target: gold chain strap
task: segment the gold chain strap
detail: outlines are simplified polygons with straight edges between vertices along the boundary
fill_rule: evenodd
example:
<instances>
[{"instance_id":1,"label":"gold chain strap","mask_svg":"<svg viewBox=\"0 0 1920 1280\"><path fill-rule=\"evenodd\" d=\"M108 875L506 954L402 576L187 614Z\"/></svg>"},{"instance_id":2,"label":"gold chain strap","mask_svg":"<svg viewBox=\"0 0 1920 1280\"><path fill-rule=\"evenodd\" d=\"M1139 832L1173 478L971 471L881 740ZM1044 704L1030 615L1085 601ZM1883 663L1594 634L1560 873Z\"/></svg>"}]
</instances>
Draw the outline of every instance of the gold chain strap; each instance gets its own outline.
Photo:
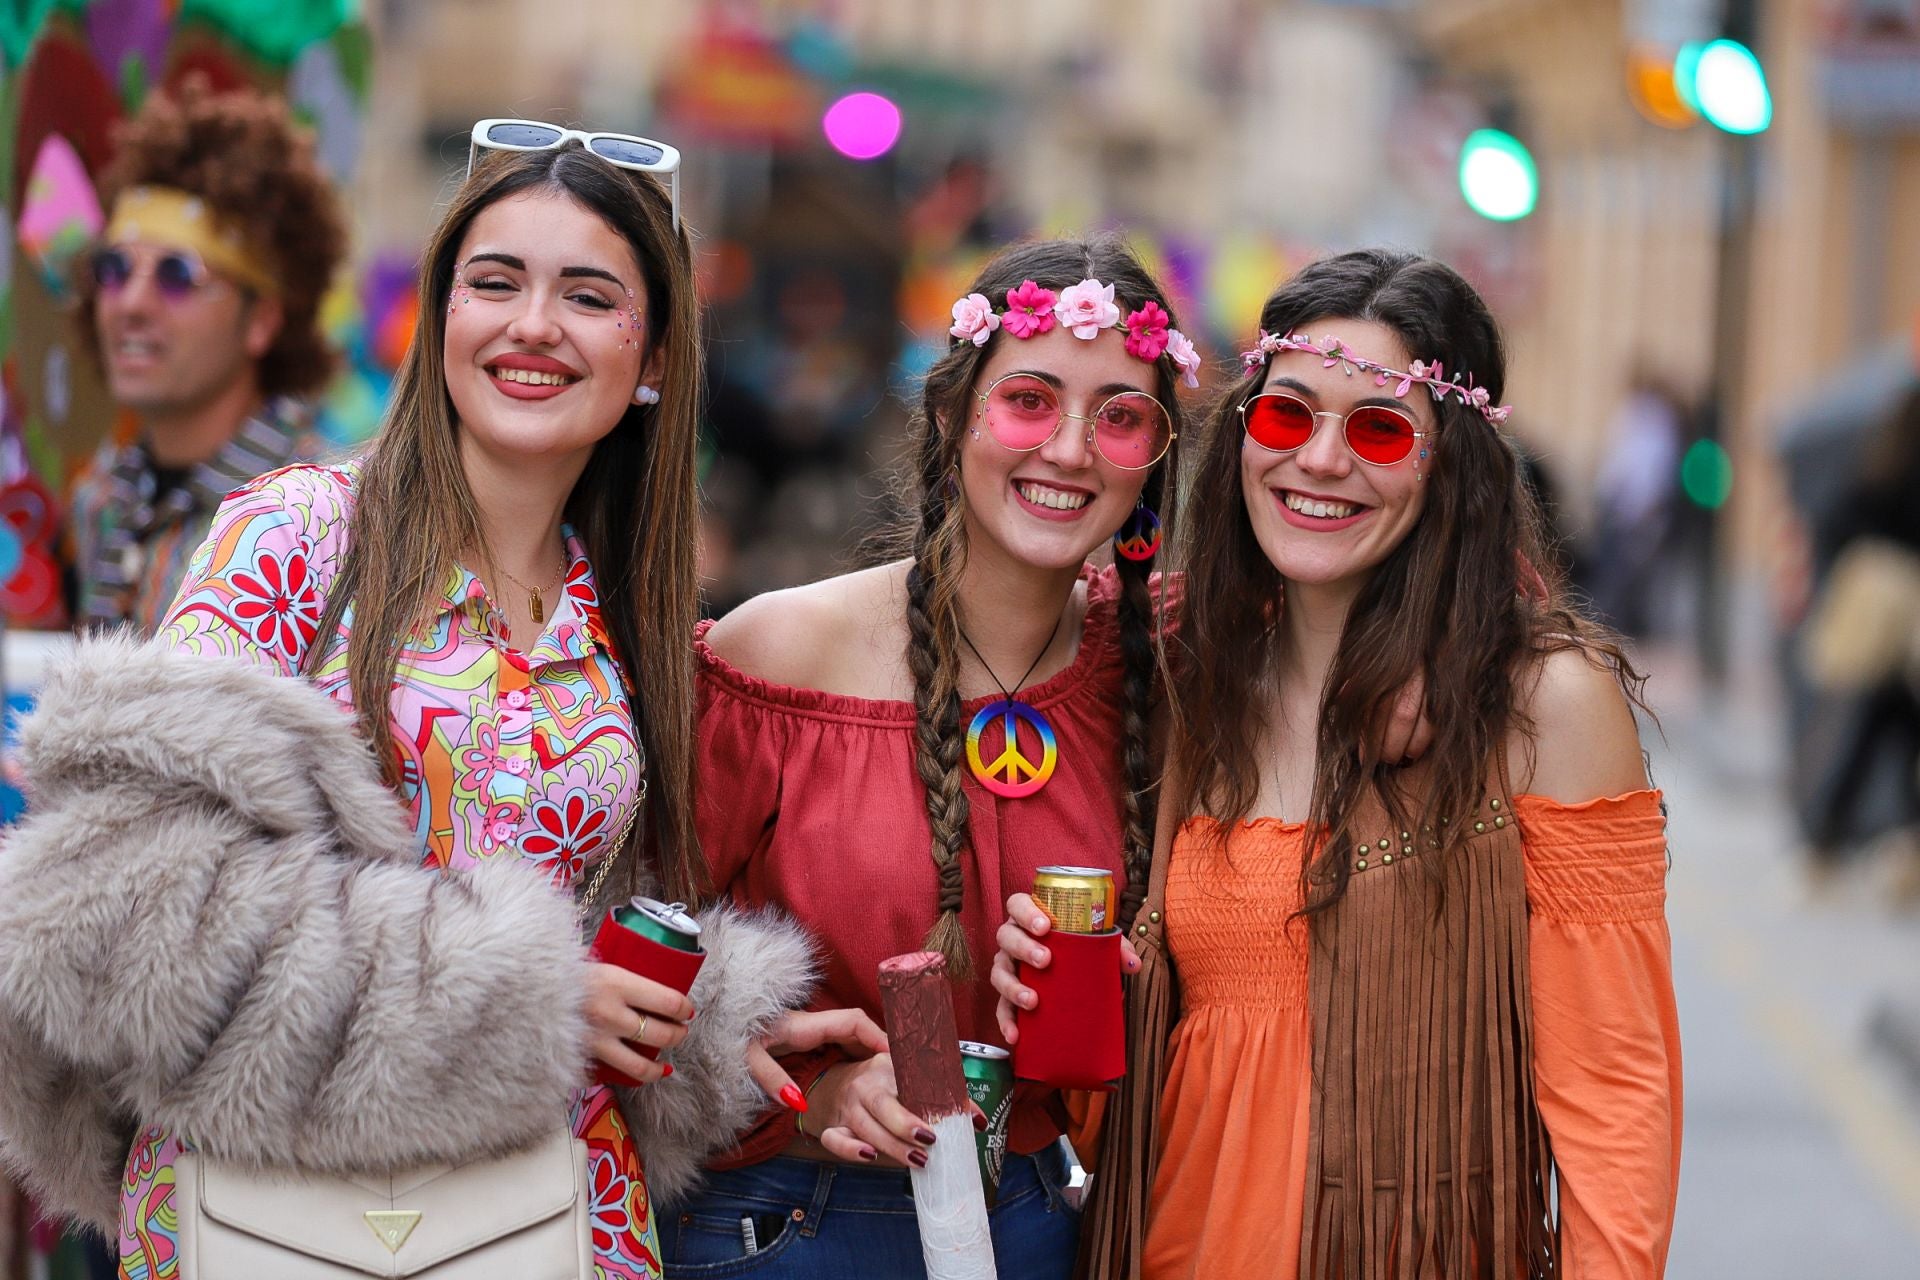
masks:
<instances>
[{"instance_id":1,"label":"gold chain strap","mask_svg":"<svg viewBox=\"0 0 1920 1280\"><path fill-rule=\"evenodd\" d=\"M576 910L576 923L579 930L584 931L588 914L597 900L606 880L628 844L648 794L648 781L643 758L640 771L638 793L609 854L603 859L578 902Z\"/></svg>"}]
</instances>

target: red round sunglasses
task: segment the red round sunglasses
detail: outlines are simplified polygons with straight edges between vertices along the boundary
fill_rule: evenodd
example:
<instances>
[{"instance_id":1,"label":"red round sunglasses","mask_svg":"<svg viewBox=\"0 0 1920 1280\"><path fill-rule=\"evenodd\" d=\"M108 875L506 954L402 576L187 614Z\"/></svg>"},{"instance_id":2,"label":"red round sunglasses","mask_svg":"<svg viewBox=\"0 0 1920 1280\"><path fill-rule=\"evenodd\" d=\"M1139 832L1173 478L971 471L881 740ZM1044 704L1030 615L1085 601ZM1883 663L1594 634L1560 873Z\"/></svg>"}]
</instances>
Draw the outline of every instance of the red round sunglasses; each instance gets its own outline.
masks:
<instances>
[{"instance_id":1,"label":"red round sunglasses","mask_svg":"<svg viewBox=\"0 0 1920 1280\"><path fill-rule=\"evenodd\" d=\"M1345 414L1314 410L1304 398L1287 391L1270 391L1253 396L1239 406L1247 436L1259 447L1275 453L1290 453L1308 444L1321 417L1340 420L1347 447L1360 461L1376 466L1391 466L1408 458L1418 442L1431 433L1420 430L1409 412L1383 405L1361 405Z\"/></svg>"}]
</instances>

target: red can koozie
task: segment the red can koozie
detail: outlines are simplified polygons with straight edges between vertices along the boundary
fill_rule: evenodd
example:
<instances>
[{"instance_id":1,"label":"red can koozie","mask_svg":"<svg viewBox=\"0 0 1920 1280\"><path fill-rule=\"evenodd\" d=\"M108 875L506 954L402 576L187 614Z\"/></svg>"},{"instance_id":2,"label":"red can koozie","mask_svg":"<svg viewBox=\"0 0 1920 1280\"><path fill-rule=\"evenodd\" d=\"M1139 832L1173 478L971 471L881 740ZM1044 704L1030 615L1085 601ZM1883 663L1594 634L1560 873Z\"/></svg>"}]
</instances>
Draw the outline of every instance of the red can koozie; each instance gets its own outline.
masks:
<instances>
[{"instance_id":1,"label":"red can koozie","mask_svg":"<svg viewBox=\"0 0 1920 1280\"><path fill-rule=\"evenodd\" d=\"M1044 941L1052 956L1045 969L1017 965L1019 981L1034 990L1039 999L1036 1009L1015 1011L1019 1034L1012 1053L1015 1078L1063 1088L1108 1091L1115 1088L1125 1073L1125 1012L1121 976L1120 931L1092 934L1050 932Z\"/></svg>"},{"instance_id":2,"label":"red can koozie","mask_svg":"<svg viewBox=\"0 0 1920 1280\"><path fill-rule=\"evenodd\" d=\"M706 957L704 951L688 951L666 945L620 923L611 909L601 922L591 948L592 957L660 983L684 994L689 991ZM599 1084L637 1087L640 1083L602 1063L596 1071L595 1079ZM658 1047L633 1043L632 1048L648 1060L657 1059Z\"/></svg>"}]
</instances>

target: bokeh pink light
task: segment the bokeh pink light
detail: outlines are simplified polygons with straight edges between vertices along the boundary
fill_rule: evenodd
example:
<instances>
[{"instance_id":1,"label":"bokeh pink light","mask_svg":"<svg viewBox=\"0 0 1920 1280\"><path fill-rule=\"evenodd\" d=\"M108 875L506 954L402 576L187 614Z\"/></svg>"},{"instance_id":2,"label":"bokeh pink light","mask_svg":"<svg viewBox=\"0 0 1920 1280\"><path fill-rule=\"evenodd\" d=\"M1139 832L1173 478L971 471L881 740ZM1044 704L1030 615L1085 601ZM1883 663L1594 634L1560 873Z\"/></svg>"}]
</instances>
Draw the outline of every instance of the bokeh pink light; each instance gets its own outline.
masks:
<instances>
[{"instance_id":1,"label":"bokeh pink light","mask_svg":"<svg viewBox=\"0 0 1920 1280\"><path fill-rule=\"evenodd\" d=\"M873 159L885 154L894 146L901 132L902 118L898 106L883 96L870 92L856 92L840 98L827 109L822 120L823 133L834 148L848 157L861 160Z\"/></svg>"}]
</instances>

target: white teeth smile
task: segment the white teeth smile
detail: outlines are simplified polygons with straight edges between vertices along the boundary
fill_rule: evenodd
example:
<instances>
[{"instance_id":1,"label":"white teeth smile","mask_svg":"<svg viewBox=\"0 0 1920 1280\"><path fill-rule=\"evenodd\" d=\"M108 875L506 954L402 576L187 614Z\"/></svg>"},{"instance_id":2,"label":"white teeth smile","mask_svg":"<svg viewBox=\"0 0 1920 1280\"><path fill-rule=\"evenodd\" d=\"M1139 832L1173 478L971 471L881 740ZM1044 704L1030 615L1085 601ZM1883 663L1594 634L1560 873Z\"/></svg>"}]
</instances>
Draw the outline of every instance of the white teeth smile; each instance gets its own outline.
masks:
<instances>
[{"instance_id":1,"label":"white teeth smile","mask_svg":"<svg viewBox=\"0 0 1920 1280\"><path fill-rule=\"evenodd\" d=\"M1091 495L1080 492L1069 492L1030 482L1021 482L1016 485L1018 493L1029 502L1052 509L1065 511L1081 509L1090 501Z\"/></svg>"},{"instance_id":2,"label":"white teeth smile","mask_svg":"<svg viewBox=\"0 0 1920 1280\"><path fill-rule=\"evenodd\" d=\"M1314 517L1340 519L1351 515L1362 509L1359 505L1353 504L1312 500L1291 492L1283 494L1283 502L1291 510Z\"/></svg>"},{"instance_id":3,"label":"white teeth smile","mask_svg":"<svg viewBox=\"0 0 1920 1280\"><path fill-rule=\"evenodd\" d=\"M156 355L159 351L159 344L148 340L128 338L115 343L115 352L126 356L143 357Z\"/></svg>"},{"instance_id":4,"label":"white teeth smile","mask_svg":"<svg viewBox=\"0 0 1920 1280\"><path fill-rule=\"evenodd\" d=\"M580 379L561 374L513 368L495 368L488 371L495 379L529 385L570 385Z\"/></svg>"}]
</instances>

